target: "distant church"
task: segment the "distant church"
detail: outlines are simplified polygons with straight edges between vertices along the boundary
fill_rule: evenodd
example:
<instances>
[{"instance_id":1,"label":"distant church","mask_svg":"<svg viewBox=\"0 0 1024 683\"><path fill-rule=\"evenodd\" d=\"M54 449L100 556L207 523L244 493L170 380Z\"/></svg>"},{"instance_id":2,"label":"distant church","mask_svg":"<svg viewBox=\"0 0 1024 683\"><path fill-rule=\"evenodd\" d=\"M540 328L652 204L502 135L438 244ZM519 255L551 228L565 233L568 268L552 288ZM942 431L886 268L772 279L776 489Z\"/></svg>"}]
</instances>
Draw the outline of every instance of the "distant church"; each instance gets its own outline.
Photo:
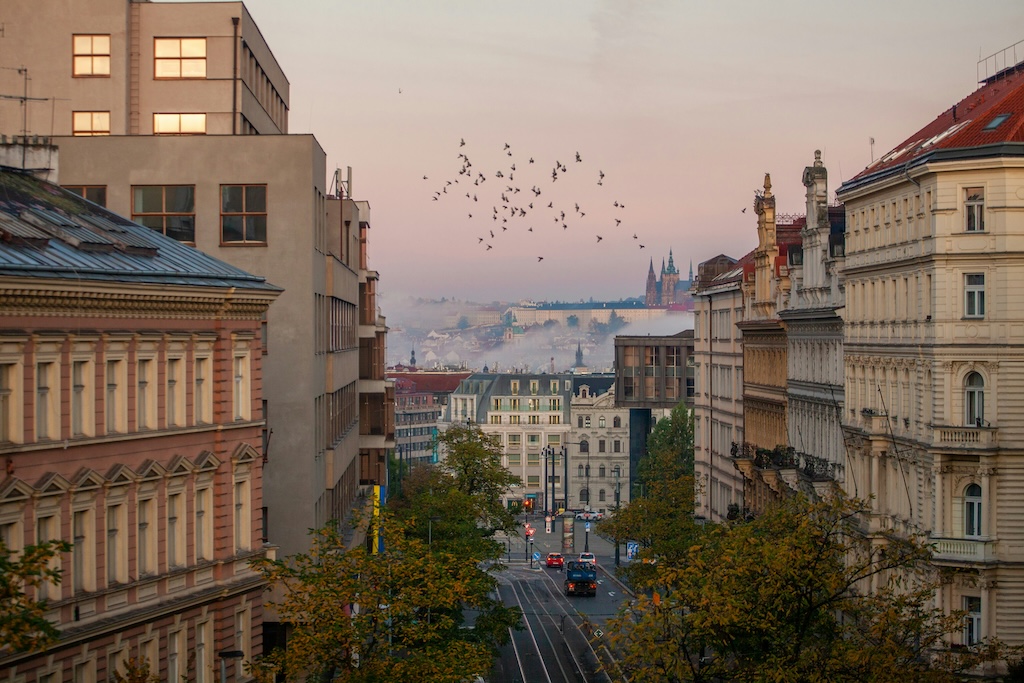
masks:
<instances>
[{"instance_id":1,"label":"distant church","mask_svg":"<svg viewBox=\"0 0 1024 683\"><path fill-rule=\"evenodd\" d=\"M688 306L692 300L689 294L689 290L693 279L692 263L691 261L688 280L680 280L679 273L675 266L672 252L670 249L667 266L663 258L660 277L656 277L652 259L647 277L645 303L647 307Z\"/></svg>"}]
</instances>

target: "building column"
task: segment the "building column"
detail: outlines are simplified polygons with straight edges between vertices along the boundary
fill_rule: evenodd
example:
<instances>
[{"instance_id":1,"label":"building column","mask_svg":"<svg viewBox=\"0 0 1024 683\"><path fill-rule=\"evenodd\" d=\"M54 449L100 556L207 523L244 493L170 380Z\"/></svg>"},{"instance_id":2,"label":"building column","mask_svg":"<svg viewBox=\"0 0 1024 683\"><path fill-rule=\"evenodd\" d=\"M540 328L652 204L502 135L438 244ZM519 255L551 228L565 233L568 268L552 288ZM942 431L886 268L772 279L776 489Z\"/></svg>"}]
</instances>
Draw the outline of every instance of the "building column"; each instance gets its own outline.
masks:
<instances>
[{"instance_id":1,"label":"building column","mask_svg":"<svg viewBox=\"0 0 1024 683\"><path fill-rule=\"evenodd\" d=\"M944 526L945 492L944 479L942 475L942 468L943 456L939 454L935 454L935 463L932 469L934 480L934 509L933 536L942 538L944 535Z\"/></svg>"}]
</instances>

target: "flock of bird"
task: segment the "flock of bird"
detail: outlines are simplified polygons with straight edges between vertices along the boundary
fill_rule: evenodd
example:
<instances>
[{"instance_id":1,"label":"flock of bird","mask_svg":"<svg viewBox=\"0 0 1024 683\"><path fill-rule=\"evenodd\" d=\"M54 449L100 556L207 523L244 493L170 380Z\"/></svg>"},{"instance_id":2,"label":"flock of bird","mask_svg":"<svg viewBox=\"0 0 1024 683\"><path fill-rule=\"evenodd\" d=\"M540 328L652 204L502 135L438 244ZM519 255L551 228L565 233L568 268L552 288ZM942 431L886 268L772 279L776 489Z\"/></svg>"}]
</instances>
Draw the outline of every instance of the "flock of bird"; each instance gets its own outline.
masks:
<instances>
[{"instance_id":1,"label":"flock of bird","mask_svg":"<svg viewBox=\"0 0 1024 683\"><path fill-rule=\"evenodd\" d=\"M546 230L589 231L598 244L607 236L623 234L625 204L617 199L592 208L583 206L575 199L565 197L562 190L566 183L558 184L559 179L569 175L590 174L596 186L604 188L606 174L600 169L594 174L578 151L568 157L571 161L564 163L556 158L550 169L550 176L532 156L517 157L507 142L501 151L508 162L497 169L486 173L475 167L469 155L465 139L460 139L458 146L459 169L455 175L434 186L431 199L437 202L459 202L463 204L477 244L486 251L493 250L507 233L542 233ZM640 249L646 248L634 231L631 238ZM538 244L542 247L550 243L541 237ZM538 263L544 261L545 255L536 255ZM423 181L432 181L429 175L423 175Z\"/></svg>"}]
</instances>

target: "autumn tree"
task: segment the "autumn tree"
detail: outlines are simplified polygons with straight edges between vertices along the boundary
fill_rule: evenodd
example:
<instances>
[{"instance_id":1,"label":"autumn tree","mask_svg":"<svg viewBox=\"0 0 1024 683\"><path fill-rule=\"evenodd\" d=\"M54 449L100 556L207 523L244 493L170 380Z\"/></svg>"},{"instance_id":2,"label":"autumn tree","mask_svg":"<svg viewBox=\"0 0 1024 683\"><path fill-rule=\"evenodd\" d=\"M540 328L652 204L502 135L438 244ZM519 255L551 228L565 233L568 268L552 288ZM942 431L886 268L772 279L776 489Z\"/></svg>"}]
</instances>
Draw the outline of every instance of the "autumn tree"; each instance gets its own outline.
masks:
<instances>
[{"instance_id":1,"label":"autumn tree","mask_svg":"<svg viewBox=\"0 0 1024 683\"><path fill-rule=\"evenodd\" d=\"M640 462L638 469L638 481L634 484L630 502L617 511L614 516L599 523L598 533L618 543L635 540L640 546L639 560L656 560L663 563L681 561L701 530L693 517L694 501L692 413L681 403L665 418L658 421L647 442L648 452ZM654 579L653 565L638 560L618 570L635 588L650 586Z\"/></svg>"},{"instance_id":2,"label":"autumn tree","mask_svg":"<svg viewBox=\"0 0 1024 683\"><path fill-rule=\"evenodd\" d=\"M518 621L519 613L508 612L511 623L485 623L482 628L463 629L459 617L464 607L486 609L493 600L488 594L491 587L472 560L428 545L411 533L408 524L385 512L378 518L384 542L384 552L375 554L364 546L345 551L340 534L329 526L313 534L310 552L276 560L260 559L253 565L284 597L270 603L282 621L293 625L286 649L276 649L250 664L255 677L266 683L281 675L290 681L307 679L351 683L387 680L463 681L491 668L497 632L507 637L509 626Z\"/></svg>"},{"instance_id":3,"label":"autumn tree","mask_svg":"<svg viewBox=\"0 0 1024 683\"><path fill-rule=\"evenodd\" d=\"M931 605L940 578L931 567L929 547L922 540L883 533L865 536L858 524L869 508L838 493L816 503L799 496L783 500L752 521L709 525L679 561L654 564L656 593L643 595L608 625L626 673L632 681L823 681L837 682L900 681L954 681L961 672L1000 655L996 646L951 650L946 645L946 637L963 629L963 614L942 612Z\"/></svg>"},{"instance_id":4,"label":"autumn tree","mask_svg":"<svg viewBox=\"0 0 1024 683\"><path fill-rule=\"evenodd\" d=\"M51 561L60 553L70 551L70 545L62 541L50 541L27 546L19 552L12 551L0 539L0 651L8 649L19 652L41 650L56 642L60 632L45 618L48 602L30 597L25 588L38 589L46 584L59 585L61 578L61 570L53 568Z\"/></svg>"}]
</instances>

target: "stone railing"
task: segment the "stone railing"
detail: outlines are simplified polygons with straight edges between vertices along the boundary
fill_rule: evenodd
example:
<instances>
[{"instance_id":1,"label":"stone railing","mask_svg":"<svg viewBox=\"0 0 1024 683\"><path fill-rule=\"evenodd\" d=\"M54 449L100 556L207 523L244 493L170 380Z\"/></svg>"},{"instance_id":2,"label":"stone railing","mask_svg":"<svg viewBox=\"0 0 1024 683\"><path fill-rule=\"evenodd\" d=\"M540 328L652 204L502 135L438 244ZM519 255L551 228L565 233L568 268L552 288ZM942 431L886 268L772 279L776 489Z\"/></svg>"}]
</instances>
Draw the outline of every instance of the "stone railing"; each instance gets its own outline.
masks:
<instances>
[{"instance_id":1,"label":"stone railing","mask_svg":"<svg viewBox=\"0 0 1024 683\"><path fill-rule=\"evenodd\" d=\"M733 458L753 461L754 466L760 469L796 469L812 480L836 480L841 466L820 457L805 453L795 451L793 447L777 446L773 449L760 448L750 443L740 444L733 442L730 453Z\"/></svg>"},{"instance_id":2,"label":"stone railing","mask_svg":"<svg viewBox=\"0 0 1024 683\"><path fill-rule=\"evenodd\" d=\"M981 562L992 561L994 557L993 542L981 539L959 538L932 538L931 542L933 546L935 559L968 562Z\"/></svg>"},{"instance_id":3,"label":"stone railing","mask_svg":"<svg viewBox=\"0 0 1024 683\"><path fill-rule=\"evenodd\" d=\"M945 426L933 426L933 445L938 446L974 448L994 447L998 445L997 432L996 428L985 426L978 427L974 426Z\"/></svg>"}]
</instances>

